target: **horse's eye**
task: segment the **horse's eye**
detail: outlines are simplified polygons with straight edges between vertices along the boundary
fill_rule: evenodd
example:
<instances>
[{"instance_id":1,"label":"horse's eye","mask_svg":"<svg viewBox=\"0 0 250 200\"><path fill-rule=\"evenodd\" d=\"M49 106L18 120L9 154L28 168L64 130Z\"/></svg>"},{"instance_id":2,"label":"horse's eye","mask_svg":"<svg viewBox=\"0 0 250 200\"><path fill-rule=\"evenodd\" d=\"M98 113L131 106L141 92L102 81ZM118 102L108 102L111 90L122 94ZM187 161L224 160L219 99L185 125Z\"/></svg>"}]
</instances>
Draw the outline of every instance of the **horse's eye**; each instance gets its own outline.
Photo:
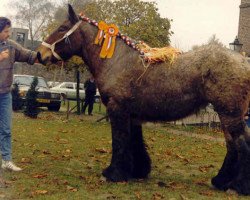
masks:
<instances>
[{"instance_id":1,"label":"horse's eye","mask_svg":"<svg viewBox=\"0 0 250 200\"><path fill-rule=\"evenodd\" d=\"M62 27L59 27L58 31L60 32L64 32L67 28L64 26L60 26Z\"/></svg>"}]
</instances>

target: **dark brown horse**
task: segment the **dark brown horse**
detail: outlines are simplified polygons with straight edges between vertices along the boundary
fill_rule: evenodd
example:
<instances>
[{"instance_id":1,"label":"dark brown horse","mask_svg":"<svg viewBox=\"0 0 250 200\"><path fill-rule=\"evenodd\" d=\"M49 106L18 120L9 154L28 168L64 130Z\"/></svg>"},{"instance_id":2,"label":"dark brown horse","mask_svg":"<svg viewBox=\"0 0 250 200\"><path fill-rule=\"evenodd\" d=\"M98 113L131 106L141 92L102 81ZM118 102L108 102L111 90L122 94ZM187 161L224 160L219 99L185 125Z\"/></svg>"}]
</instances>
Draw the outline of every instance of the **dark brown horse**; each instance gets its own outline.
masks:
<instances>
[{"instance_id":1,"label":"dark brown horse","mask_svg":"<svg viewBox=\"0 0 250 200\"><path fill-rule=\"evenodd\" d=\"M241 55L230 51L215 42L200 47L195 50L180 55L174 64L160 63L150 65L146 72L138 51L133 49L124 43L122 39L117 38L115 51L113 57L109 59L101 59L99 55L101 47L93 43L98 31L97 27L85 20L81 20L75 13L71 6L69 6L69 17L55 32L51 34L39 48L41 62L45 63L56 62L62 57L64 61L75 55L81 56L88 66L96 81L103 101L107 108L111 122L112 130L112 158L110 166L103 171L103 175L110 181L126 181L133 178L146 178L151 171L151 161L144 145L142 133L142 121L173 121L187 116L211 102L219 115L227 144L227 153L223 164L217 176L212 179L212 184L222 190L233 189L242 194L250 194L250 142L244 119L244 115L248 109L250 85L250 70L248 64Z\"/></svg>"}]
</instances>

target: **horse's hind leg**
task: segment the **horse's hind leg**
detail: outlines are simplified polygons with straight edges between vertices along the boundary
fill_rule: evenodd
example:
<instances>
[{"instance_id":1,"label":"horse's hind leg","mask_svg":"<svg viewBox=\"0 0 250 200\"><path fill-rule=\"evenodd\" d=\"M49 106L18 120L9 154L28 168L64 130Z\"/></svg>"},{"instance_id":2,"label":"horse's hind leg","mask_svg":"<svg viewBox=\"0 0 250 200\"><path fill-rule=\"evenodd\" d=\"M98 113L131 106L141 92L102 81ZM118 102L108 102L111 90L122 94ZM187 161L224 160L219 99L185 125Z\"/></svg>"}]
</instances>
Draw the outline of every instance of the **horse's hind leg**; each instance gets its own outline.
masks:
<instances>
[{"instance_id":1,"label":"horse's hind leg","mask_svg":"<svg viewBox=\"0 0 250 200\"><path fill-rule=\"evenodd\" d=\"M225 121L227 121L225 117L221 117L221 121L222 129L223 129L226 141L227 153L222 166L220 170L219 171L218 175L213 178L211 182L217 188L221 190L227 190L228 188L228 184L236 177L238 173L237 169L238 155L237 147L235 142L231 136L229 130L234 129L236 129L224 124L227 122ZM233 121L231 126L235 126L237 127L237 125L235 125ZM240 123L238 126L240 127L241 125Z\"/></svg>"},{"instance_id":2,"label":"horse's hind leg","mask_svg":"<svg viewBox=\"0 0 250 200\"><path fill-rule=\"evenodd\" d=\"M232 189L238 192L239 194L248 195L250 194L250 143L249 141L247 142L245 137L243 136L242 136L237 140L237 144L239 148L238 157L238 173L237 177L234 178L232 182L229 183L228 188Z\"/></svg>"},{"instance_id":3,"label":"horse's hind leg","mask_svg":"<svg viewBox=\"0 0 250 200\"><path fill-rule=\"evenodd\" d=\"M146 178L150 172L151 170L151 161L149 156L146 150L145 145L143 139L142 131L142 127L140 123L137 123L132 121L131 124L131 149L133 157L133 174L132 172L133 178Z\"/></svg>"},{"instance_id":4,"label":"horse's hind leg","mask_svg":"<svg viewBox=\"0 0 250 200\"><path fill-rule=\"evenodd\" d=\"M217 176L212 179L212 184L218 188L223 190L232 189L236 190L239 194L250 194L250 146L249 134L247 130L246 125L244 121L243 116L235 117L224 116L220 115L223 129L225 134L227 145L227 154L223 164Z\"/></svg>"}]
</instances>

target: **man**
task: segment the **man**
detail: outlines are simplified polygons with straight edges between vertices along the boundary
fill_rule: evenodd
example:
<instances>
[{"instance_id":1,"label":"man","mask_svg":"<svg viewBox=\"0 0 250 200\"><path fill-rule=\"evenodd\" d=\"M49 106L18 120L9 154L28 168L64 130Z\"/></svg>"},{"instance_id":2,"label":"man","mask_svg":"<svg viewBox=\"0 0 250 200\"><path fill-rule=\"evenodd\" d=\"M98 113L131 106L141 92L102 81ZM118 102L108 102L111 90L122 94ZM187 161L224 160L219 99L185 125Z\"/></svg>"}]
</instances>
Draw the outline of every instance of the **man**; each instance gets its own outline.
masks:
<instances>
[{"instance_id":1,"label":"man","mask_svg":"<svg viewBox=\"0 0 250 200\"><path fill-rule=\"evenodd\" d=\"M22 169L16 166L12 161L11 133L11 123L12 105L11 88L13 77L13 65L15 61L22 62L26 62L33 65L37 57L37 53L23 48L23 47L13 41L8 39L11 33L11 21L4 17L0 17L0 148L2 156L2 166L1 164L2 169L14 171L21 171Z\"/></svg>"},{"instance_id":2,"label":"man","mask_svg":"<svg viewBox=\"0 0 250 200\"><path fill-rule=\"evenodd\" d=\"M85 100L84 104L82 108L82 113L86 114L85 113L86 108L88 105L88 114L91 115L92 115L93 106L95 98L96 92L96 86L93 76L92 76L84 83L85 93Z\"/></svg>"}]
</instances>

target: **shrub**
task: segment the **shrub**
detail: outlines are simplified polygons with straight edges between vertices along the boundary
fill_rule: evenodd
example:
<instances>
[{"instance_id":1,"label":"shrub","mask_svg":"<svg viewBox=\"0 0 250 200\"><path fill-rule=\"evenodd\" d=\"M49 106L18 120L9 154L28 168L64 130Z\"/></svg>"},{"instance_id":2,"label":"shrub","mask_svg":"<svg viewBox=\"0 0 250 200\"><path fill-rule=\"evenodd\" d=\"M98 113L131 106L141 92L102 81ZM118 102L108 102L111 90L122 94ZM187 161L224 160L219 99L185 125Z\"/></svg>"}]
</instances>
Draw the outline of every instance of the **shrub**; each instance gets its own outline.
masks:
<instances>
[{"instance_id":1,"label":"shrub","mask_svg":"<svg viewBox=\"0 0 250 200\"><path fill-rule=\"evenodd\" d=\"M14 83L13 86L13 88L11 92L12 94L12 107L14 111L21 110L23 105L20 95L19 87L18 83Z\"/></svg>"},{"instance_id":2,"label":"shrub","mask_svg":"<svg viewBox=\"0 0 250 200\"><path fill-rule=\"evenodd\" d=\"M24 112L25 115L32 118L37 118L39 111L37 105L37 100L38 91L36 91L36 88L38 84L38 78L36 77L35 76L31 84L30 88L27 93L26 96L26 106Z\"/></svg>"}]
</instances>

